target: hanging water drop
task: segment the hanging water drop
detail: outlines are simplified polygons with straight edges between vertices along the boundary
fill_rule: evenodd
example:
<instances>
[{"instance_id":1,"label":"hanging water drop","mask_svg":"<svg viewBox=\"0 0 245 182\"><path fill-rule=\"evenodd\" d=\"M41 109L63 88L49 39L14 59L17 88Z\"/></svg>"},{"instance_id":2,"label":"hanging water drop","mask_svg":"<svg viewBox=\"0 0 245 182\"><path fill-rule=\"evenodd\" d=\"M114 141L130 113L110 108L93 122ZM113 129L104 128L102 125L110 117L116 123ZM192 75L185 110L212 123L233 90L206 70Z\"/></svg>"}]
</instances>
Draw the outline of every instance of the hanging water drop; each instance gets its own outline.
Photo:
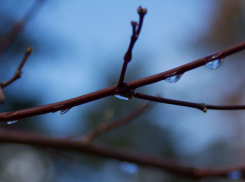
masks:
<instances>
[{"instance_id":1,"label":"hanging water drop","mask_svg":"<svg viewBox=\"0 0 245 182\"><path fill-rule=\"evenodd\" d=\"M58 115L62 115L68 112L71 108L67 108L69 109L66 109L59 111Z\"/></svg>"},{"instance_id":2,"label":"hanging water drop","mask_svg":"<svg viewBox=\"0 0 245 182\"><path fill-rule=\"evenodd\" d=\"M116 90L116 94L114 96L119 99L125 101L127 101L134 97L134 90L125 90L121 89L123 90Z\"/></svg>"},{"instance_id":3,"label":"hanging water drop","mask_svg":"<svg viewBox=\"0 0 245 182\"><path fill-rule=\"evenodd\" d=\"M14 120L16 121L8 121L7 124L13 124L18 122L18 120Z\"/></svg>"},{"instance_id":4,"label":"hanging water drop","mask_svg":"<svg viewBox=\"0 0 245 182\"><path fill-rule=\"evenodd\" d=\"M181 78L183 74L177 74L179 75L174 75L165 79L166 82L171 83L175 83Z\"/></svg>"},{"instance_id":5,"label":"hanging water drop","mask_svg":"<svg viewBox=\"0 0 245 182\"><path fill-rule=\"evenodd\" d=\"M228 173L228 175L227 175L229 179L234 180L240 179L242 176L242 172L240 171L235 171Z\"/></svg>"},{"instance_id":6,"label":"hanging water drop","mask_svg":"<svg viewBox=\"0 0 245 182\"><path fill-rule=\"evenodd\" d=\"M207 63L206 66L211 69L216 69L220 67L224 61L224 58L220 58L222 59L217 59Z\"/></svg>"},{"instance_id":7,"label":"hanging water drop","mask_svg":"<svg viewBox=\"0 0 245 182\"><path fill-rule=\"evenodd\" d=\"M115 97L121 100L126 101L130 99L130 98L117 94L113 96L115 96Z\"/></svg>"}]
</instances>

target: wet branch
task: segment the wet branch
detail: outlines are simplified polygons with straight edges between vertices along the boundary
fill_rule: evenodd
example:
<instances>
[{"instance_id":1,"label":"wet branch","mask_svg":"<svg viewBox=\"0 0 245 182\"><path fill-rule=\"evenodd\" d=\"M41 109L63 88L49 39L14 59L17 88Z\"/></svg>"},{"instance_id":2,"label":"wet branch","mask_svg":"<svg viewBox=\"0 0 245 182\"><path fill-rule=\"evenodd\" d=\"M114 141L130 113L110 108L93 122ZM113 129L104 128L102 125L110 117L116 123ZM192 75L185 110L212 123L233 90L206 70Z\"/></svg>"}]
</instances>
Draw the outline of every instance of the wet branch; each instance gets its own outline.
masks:
<instances>
[{"instance_id":1,"label":"wet branch","mask_svg":"<svg viewBox=\"0 0 245 182\"><path fill-rule=\"evenodd\" d=\"M100 99L106 97L117 94L131 98L134 96L134 89L151 84L164 80L172 76L182 74L186 72L194 69L204 65L207 63L217 59L222 59L228 56L241 51L245 49L245 42L240 43L229 48L223 50L216 53L186 64L178 67L158 74L132 81L127 82L120 85L114 85L110 87L91 93L74 98L67 100L51 104L36 107L27 109L9 112L4 113L0 113L0 121L11 121L23 119L28 117L35 116L52 112L56 112L56 111L69 109L76 106L80 105ZM206 105L206 107L210 109L214 109L233 110L237 108L241 109L244 106L216 106ZM200 109L204 108L199 106L199 110ZM140 31L140 27L136 32ZM143 21L143 19L139 21Z\"/></svg>"},{"instance_id":2,"label":"wet branch","mask_svg":"<svg viewBox=\"0 0 245 182\"><path fill-rule=\"evenodd\" d=\"M149 103L147 103L142 106L131 112L127 115L120 119L118 119L109 123L107 122L102 122L93 129L87 133L83 136L82 141L86 142L87 143L91 142L93 140L97 137L104 133L108 132L114 129L122 126L130 122L134 119L142 114L148 110L151 104Z\"/></svg>"},{"instance_id":3,"label":"wet branch","mask_svg":"<svg viewBox=\"0 0 245 182\"><path fill-rule=\"evenodd\" d=\"M55 103L22 110L3 113L0 113L0 121L11 121L23 119L28 117L35 116L48 113L71 108L80 105L96 100L113 95L115 95L117 88L118 90L118 85L113 85L113 86L91 93L74 98L67 100ZM127 82L125 84L129 90L137 88L157 82L158 82L174 75L183 73L199 67L204 65L209 62L215 59L219 59L226 56L239 52L245 49L245 42L241 43L233 46L211 55L197 60L176 68L154 75L136 80ZM222 54L219 53L222 52Z\"/></svg>"},{"instance_id":4,"label":"wet branch","mask_svg":"<svg viewBox=\"0 0 245 182\"><path fill-rule=\"evenodd\" d=\"M127 86L128 85L130 89L134 89L151 84L158 82L175 75L179 75L207 64L207 63L218 59L222 59L226 57L239 52L245 49L245 41L241 43L215 53L205 57L201 58L197 60L178 67L172 69L164 72L147 77L143 78L133 81L127 82Z\"/></svg>"},{"instance_id":5,"label":"wet branch","mask_svg":"<svg viewBox=\"0 0 245 182\"><path fill-rule=\"evenodd\" d=\"M204 103L195 103L183 101L169 99L158 97L147 95L140 93L135 92L134 97L137 98L145 100L152 101L156 102L169 104L181 106L195 108L200 110L204 112L207 112L208 109L213 110L241 110L245 109L245 105L208 105Z\"/></svg>"},{"instance_id":6,"label":"wet branch","mask_svg":"<svg viewBox=\"0 0 245 182\"><path fill-rule=\"evenodd\" d=\"M202 178L206 177L215 176L225 177L229 176L234 172L240 172L242 175L245 171L245 165L240 165L224 167L213 167L211 168L197 167L181 163L177 163L176 161L168 159L161 157L157 157L144 154L140 153L132 152L125 150L112 148L105 145L94 143L87 144L87 143L79 141L75 141L64 139L53 138L36 134L29 132L16 131L12 131L1 129L0 132L0 142L14 143L31 145L39 147L50 147L54 149L59 149L78 152L85 153L92 155L114 159L121 161L125 161L134 163L140 165L149 167L153 167L170 173L178 175L182 175L188 177Z\"/></svg>"},{"instance_id":7,"label":"wet branch","mask_svg":"<svg viewBox=\"0 0 245 182\"><path fill-rule=\"evenodd\" d=\"M33 17L40 7L40 4L45 0L36 0L36 1L25 15L22 19L22 20L16 23L15 24L12 29L11 29L7 35L2 38L1 37L0 44L0 56L4 53L11 44L15 41L19 34L23 29L29 20Z\"/></svg>"},{"instance_id":8,"label":"wet branch","mask_svg":"<svg viewBox=\"0 0 245 182\"><path fill-rule=\"evenodd\" d=\"M124 79L128 63L131 61L132 57L132 50L135 43L138 38L139 35L142 27L144 16L146 15L147 11L146 9L142 9L140 6L137 11L138 11L139 17L139 24L137 29L136 31L137 22L131 22L133 32L132 30L132 34L131 39L127 52L125 54L124 58L124 62L122 68L120 76L118 83L119 86L123 84Z\"/></svg>"}]
</instances>

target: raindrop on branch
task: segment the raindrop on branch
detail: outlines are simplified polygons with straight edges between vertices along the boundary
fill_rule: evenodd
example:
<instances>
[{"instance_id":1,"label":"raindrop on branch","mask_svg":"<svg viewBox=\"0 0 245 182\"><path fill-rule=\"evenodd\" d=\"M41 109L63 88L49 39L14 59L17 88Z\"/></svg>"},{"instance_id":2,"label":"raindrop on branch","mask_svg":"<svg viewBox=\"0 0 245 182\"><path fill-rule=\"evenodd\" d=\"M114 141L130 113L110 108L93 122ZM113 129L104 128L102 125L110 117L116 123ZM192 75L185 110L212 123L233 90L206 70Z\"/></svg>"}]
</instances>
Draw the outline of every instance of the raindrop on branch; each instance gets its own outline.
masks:
<instances>
[{"instance_id":1,"label":"raindrop on branch","mask_svg":"<svg viewBox=\"0 0 245 182\"><path fill-rule=\"evenodd\" d=\"M117 92L114 96L119 99L125 101L127 101L134 97L134 90L127 90L123 92L121 91L122 92Z\"/></svg>"},{"instance_id":2,"label":"raindrop on branch","mask_svg":"<svg viewBox=\"0 0 245 182\"><path fill-rule=\"evenodd\" d=\"M59 111L58 115L62 115L67 113L71 108L67 108L69 109L66 109Z\"/></svg>"},{"instance_id":3,"label":"raindrop on branch","mask_svg":"<svg viewBox=\"0 0 245 182\"><path fill-rule=\"evenodd\" d=\"M165 79L166 82L171 83L175 83L181 78L183 74L177 74L179 75L174 75Z\"/></svg>"},{"instance_id":4,"label":"raindrop on branch","mask_svg":"<svg viewBox=\"0 0 245 182\"><path fill-rule=\"evenodd\" d=\"M217 59L207 63L206 66L211 69L216 69L220 67L224 61L224 58L220 58L222 59Z\"/></svg>"},{"instance_id":5,"label":"raindrop on branch","mask_svg":"<svg viewBox=\"0 0 245 182\"><path fill-rule=\"evenodd\" d=\"M113 96L115 96L115 97L121 100L128 101L130 98L117 94Z\"/></svg>"}]
</instances>

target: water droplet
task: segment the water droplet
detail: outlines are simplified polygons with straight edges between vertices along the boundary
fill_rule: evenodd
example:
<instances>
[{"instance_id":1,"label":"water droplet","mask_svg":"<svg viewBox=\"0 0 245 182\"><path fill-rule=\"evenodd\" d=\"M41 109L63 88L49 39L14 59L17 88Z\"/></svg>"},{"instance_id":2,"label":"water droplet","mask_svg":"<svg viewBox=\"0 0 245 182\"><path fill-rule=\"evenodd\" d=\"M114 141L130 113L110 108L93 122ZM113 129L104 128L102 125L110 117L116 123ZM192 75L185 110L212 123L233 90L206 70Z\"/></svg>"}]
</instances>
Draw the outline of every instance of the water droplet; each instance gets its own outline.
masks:
<instances>
[{"instance_id":1,"label":"water droplet","mask_svg":"<svg viewBox=\"0 0 245 182\"><path fill-rule=\"evenodd\" d=\"M127 162L123 162L120 164L120 168L121 170L130 174L136 174L138 171L138 166L136 164Z\"/></svg>"},{"instance_id":2,"label":"water droplet","mask_svg":"<svg viewBox=\"0 0 245 182\"><path fill-rule=\"evenodd\" d=\"M207 108L205 103L200 104L202 105L202 110L205 114L207 112Z\"/></svg>"},{"instance_id":3,"label":"water droplet","mask_svg":"<svg viewBox=\"0 0 245 182\"><path fill-rule=\"evenodd\" d=\"M240 179L242 176L242 172L240 171L235 171L228 173L228 175L227 175L229 179L234 180Z\"/></svg>"},{"instance_id":4,"label":"water droplet","mask_svg":"<svg viewBox=\"0 0 245 182\"><path fill-rule=\"evenodd\" d=\"M7 124L13 124L18 122L18 120L14 120L16 121L8 121Z\"/></svg>"},{"instance_id":5,"label":"water droplet","mask_svg":"<svg viewBox=\"0 0 245 182\"><path fill-rule=\"evenodd\" d=\"M134 97L134 90L128 90L130 91L120 92L116 93L114 96L119 99L124 101L128 101L130 99Z\"/></svg>"},{"instance_id":6,"label":"water droplet","mask_svg":"<svg viewBox=\"0 0 245 182\"><path fill-rule=\"evenodd\" d=\"M224 58L220 58L222 59L217 59L207 63L206 66L211 69L216 69L220 67L224 61Z\"/></svg>"},{"instance_id":7,"label":"water droplet","mask_svg":"<svg viewBox=\"0 0 245 182\"><path fill-rule=\"evenodd\" d=\"M175 83L181 78L183 74L177 74L179 75L174 75L165 79L166 82L171 83Z\"/></svg>"},{"instance_id":8,"label":"water droplet","mask_svg":"<svg viewBox=\"0 0 245 182\"><path fill-rule=\"evenodd\" d=\"M207 111L207 107L204 107L203 110L204 113L208 112Z\"/></svg>"},{"instance_id":9,"label":"water droplet","mask_svg":"<svg viewBox=\"0 0 245 182\"><path fill-rule=\"evenodd\" d=\"M71 108L67 109L66 109L59 111L58 115L62 115L68 112Z\"/></svg>"},{"instance_id":10,"label":"water droplet","mask_svg":"<svg viewBox=\"0 0 245 182\"><path fill-rule=\"evenodd\" d=\"M117 94L113 96L115 96L115 97L121 100L122 100L126 101L130 99L127 97L122 96L122 95Z\"/></svg>"}]
</instances>

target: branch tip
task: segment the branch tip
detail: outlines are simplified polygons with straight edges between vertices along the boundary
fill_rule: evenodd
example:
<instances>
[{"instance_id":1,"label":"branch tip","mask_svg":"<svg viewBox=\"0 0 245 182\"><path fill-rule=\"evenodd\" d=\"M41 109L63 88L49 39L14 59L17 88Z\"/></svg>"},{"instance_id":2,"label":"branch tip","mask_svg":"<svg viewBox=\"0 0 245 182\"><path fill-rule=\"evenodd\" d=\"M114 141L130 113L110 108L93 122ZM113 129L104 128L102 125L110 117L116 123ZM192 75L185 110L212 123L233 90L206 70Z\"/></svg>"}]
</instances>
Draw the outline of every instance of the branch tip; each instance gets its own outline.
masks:
<instances>
[{"instance_id":1,"label":"branch tip","mask_svg":"<svg viewBox=\"0 0 245 182\"><path fill-rule=\"evenodd\" d=\"M137 25L137 22L133 21L131 21L131 25L134 27L138 26Z\"/></svg>"},{"instance_id":2,"label":"branch tip","mask_svg":"<svg viewBox=\"0 0 245 182\"><path fill-rule=\"evenodd\" d=\"M33 49L30 45L26 50L26 53L30 54L31 52L32 54Z\"/></svg>"}]
</instances>

